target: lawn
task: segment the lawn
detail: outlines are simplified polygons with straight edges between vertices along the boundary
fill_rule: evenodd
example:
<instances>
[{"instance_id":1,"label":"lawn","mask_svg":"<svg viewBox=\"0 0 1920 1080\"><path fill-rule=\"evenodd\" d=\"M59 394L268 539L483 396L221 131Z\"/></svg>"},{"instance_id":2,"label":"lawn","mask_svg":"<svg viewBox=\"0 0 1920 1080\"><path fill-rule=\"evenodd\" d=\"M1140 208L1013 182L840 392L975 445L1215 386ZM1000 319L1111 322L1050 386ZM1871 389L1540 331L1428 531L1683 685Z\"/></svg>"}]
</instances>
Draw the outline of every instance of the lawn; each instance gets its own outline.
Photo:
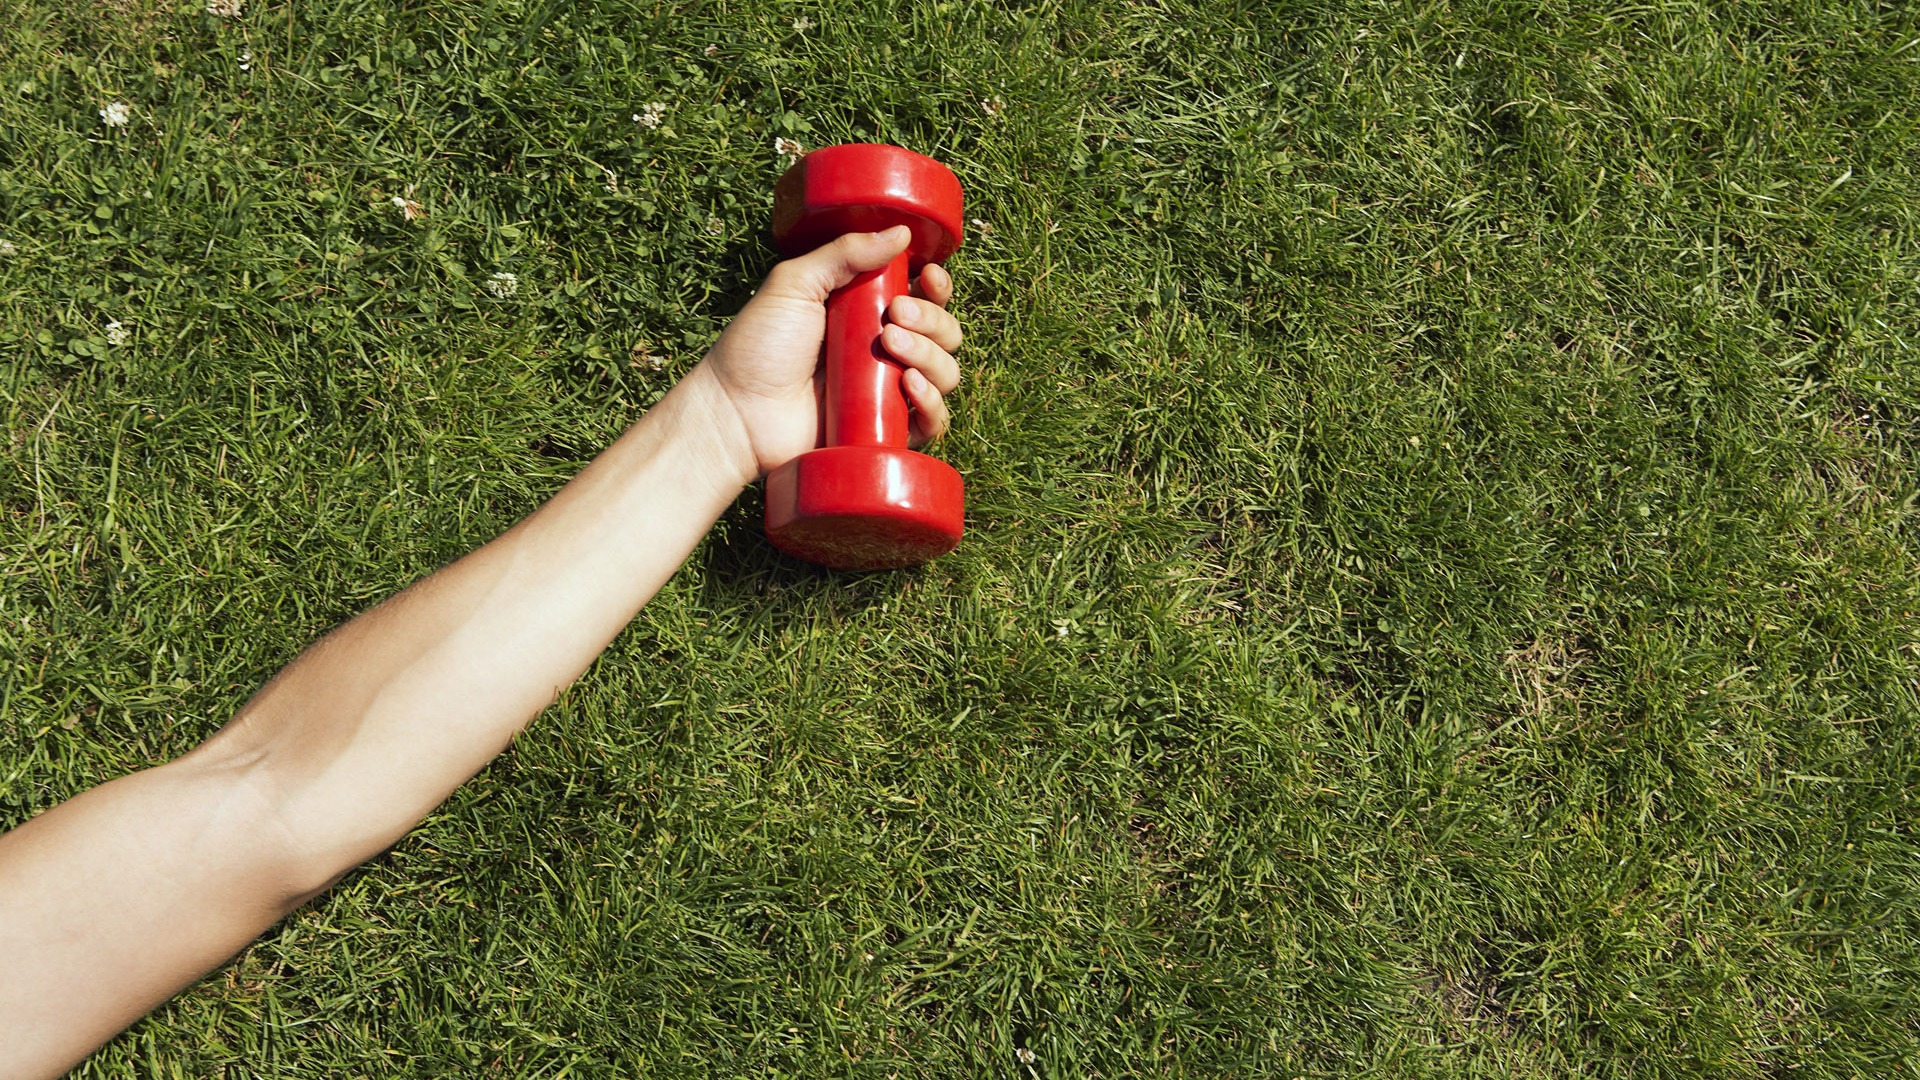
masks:
<instances>
[{"instance_id":1,"label":"lawn","mask_svg":"<svg viewBox=\"0 0 1920 1080\"><path fill-rule=\"evenodd\" d=\"M1075 0L885 3L251 0L232 18L188 0L18 0L0 39L0 828L197 744L312 638L513 524L611 440L693 363L775 258L766 234L779 140L896 142L943 159L966 184L972 233L952 264L967 337L954 431L937 450L968 477L970 533L956 553L916 570L865 576L818 571L769 549L750 493L578 685L414 834L100 1051L77 1076L923 1077L1916 1076L1920 1056L1920 6L1862 1L1715 3Z\"/></svg>"}]
</instances>

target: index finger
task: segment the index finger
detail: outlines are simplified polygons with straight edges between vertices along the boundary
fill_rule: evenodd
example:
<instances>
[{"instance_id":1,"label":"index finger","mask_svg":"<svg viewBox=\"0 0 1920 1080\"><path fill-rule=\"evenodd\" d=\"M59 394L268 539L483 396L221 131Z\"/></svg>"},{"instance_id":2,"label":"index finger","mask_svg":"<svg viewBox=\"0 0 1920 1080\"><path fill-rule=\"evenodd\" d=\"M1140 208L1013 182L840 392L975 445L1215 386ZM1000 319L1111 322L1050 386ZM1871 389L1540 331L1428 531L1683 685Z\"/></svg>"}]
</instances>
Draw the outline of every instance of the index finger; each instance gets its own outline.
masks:
<instances>
[{"instance_id":1,"label":"index finger","mask_svg":"<svg viewBox=\"0 0 1920 1080\"><path fill-rule=\"evenodd\" d=\"M910 290L910 295L927 300L935 304L943 306L950 300L953 292L951 275L940 264L929 264L923 268L919 277Z\"/></svg>"}]
</instances>

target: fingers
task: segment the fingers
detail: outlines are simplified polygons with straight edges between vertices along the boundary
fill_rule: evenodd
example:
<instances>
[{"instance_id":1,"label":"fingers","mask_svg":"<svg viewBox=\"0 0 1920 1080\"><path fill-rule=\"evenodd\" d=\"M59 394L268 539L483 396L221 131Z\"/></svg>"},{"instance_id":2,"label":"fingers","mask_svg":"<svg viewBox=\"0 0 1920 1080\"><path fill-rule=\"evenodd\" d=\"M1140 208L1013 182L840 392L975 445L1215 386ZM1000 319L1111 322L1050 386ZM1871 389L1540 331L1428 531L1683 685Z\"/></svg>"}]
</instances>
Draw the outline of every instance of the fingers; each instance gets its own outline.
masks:
<instances>
[{"instance_id":1,"label":"fingers","mask_svg":"<svg viewBox=\"0 0 1920 1080\"><path fill-rule=\"evenodd\" d=\"M896 297L887 308L889 323L882 331L883 344L891 355L908 367L901 384L913 408L909 446L916 449L947 434L952 417L943 396L959 385L960 371L951 353L959 347L963 336L960 324L943 306L952 296L952 278L943 268L936 264L925 267L908 296Z\"/></svg>"},{"instance_id":2,"label":"fingers","mask_svg":"<svg viewBox=\"0 0 1920 1080\"><path fill-rule=\"evenodd\" d=\"M761 292L813 303L823 303L832 291L850 283L857 274L884 266L905 249L911 238L911 230L902 224L877 233L848 233L804 255L779 263L768 276Z\"/></svg>"},{"instance_id":3,"label":"fingers","mask_svg":"<svg viewBox=\"0 0 1920 1080\"><path fill-rule=\"evenodd\" d=\"M950 392L959 385L960 375L957 363L951 355L932 339L894 324L883 327L882 341L888 353L907 367L918 371L941 393Z\"/></svg>"},{"instance_id":4,"label":"fingers","mask_svg":"<svg viewBox=\"0 0 1920 1080\"><path fill-rule=\"evenodd\" d=\"M937 303L908 296L899 296L892 299L887 311L888 318L894 324L928 337L941 348L950 353L958 349L964 335L956 318Z\"/></svg>"},{"instance_id":5,"label":"fingers","mask_svg":"<svg viewBox=\"0 0 1920 1080\"><path fill-rule=\"evenodd\" d=\"M911 291L914 296L928 300L937 305L944 306L952 295L952 276L938 264L929 264L923 270L918 281L913 284Z\"/></svg>"},{"instance_id":6,"label":"fingers","mask_svg":"<svg viewBox=\"0 0 1920 1080\"><path fill-rule=\"evenodd\" d=\"M902 379L902 385L914 411L909 441L910 448L917 448L944 435L950 427L950 413L939 389L934 385L917 369L909 368Z\"/></svg>"}]
</instances>

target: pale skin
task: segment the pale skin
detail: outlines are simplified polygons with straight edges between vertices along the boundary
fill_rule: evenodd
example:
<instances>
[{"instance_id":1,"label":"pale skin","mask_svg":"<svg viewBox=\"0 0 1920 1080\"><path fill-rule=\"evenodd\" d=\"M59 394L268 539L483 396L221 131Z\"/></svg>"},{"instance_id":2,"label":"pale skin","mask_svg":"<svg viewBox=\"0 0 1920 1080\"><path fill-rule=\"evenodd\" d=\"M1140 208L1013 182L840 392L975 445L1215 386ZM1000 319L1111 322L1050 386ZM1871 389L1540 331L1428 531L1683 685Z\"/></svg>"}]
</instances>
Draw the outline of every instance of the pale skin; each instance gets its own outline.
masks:
<instances>
[{"instance_id":1,"label":"pale skin","mask_svg":"<svg viewBox=\"0 0 1920 1080\"><path fill-rule=\"evenodd\" d=\"M85 791L0 837L0 1080L58 1076L130 1023L239 951L257 935L400 838L491 759L585 669L683 562L695 544L746 485L816 444L816 367L828 292L897 255L909 237L899 229L846 236L808 255L781 263L694 370L555 496L498 538L329 633L280 671L215 735L181 758ZM943 395L958 385L959 324L945 309L952 280L932 265L889 309L883 344L905 367L915 446L944 434L950 419Z\"/></svg>"}]
</instances>

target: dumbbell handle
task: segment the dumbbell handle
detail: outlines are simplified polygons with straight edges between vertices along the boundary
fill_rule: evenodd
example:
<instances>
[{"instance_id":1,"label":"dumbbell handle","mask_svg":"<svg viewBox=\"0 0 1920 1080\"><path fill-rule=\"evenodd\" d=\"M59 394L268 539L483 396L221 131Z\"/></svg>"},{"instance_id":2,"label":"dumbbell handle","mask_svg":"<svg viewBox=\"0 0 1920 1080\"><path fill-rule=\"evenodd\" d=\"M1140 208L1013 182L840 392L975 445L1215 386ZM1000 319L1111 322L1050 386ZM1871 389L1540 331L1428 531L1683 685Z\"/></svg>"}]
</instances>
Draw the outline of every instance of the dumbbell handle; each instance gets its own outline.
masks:
<instances>
[{"instance_id":1,"label":"dumbbell handle","mask_svg":"<svg viewBox=\"0 0 1920 1080\"><path fill-rule=\"evenodd\" d=\"M903 368L888 355L880 338L886 310L893 298L909 291L908 255L904 251L885 267L858 275L850 284L832 293L827 300L826 331L823 345L825 376L822 446L880 446L906 448L908 440L908 406L900 385Z\"/></svg>"}]
</instances>

